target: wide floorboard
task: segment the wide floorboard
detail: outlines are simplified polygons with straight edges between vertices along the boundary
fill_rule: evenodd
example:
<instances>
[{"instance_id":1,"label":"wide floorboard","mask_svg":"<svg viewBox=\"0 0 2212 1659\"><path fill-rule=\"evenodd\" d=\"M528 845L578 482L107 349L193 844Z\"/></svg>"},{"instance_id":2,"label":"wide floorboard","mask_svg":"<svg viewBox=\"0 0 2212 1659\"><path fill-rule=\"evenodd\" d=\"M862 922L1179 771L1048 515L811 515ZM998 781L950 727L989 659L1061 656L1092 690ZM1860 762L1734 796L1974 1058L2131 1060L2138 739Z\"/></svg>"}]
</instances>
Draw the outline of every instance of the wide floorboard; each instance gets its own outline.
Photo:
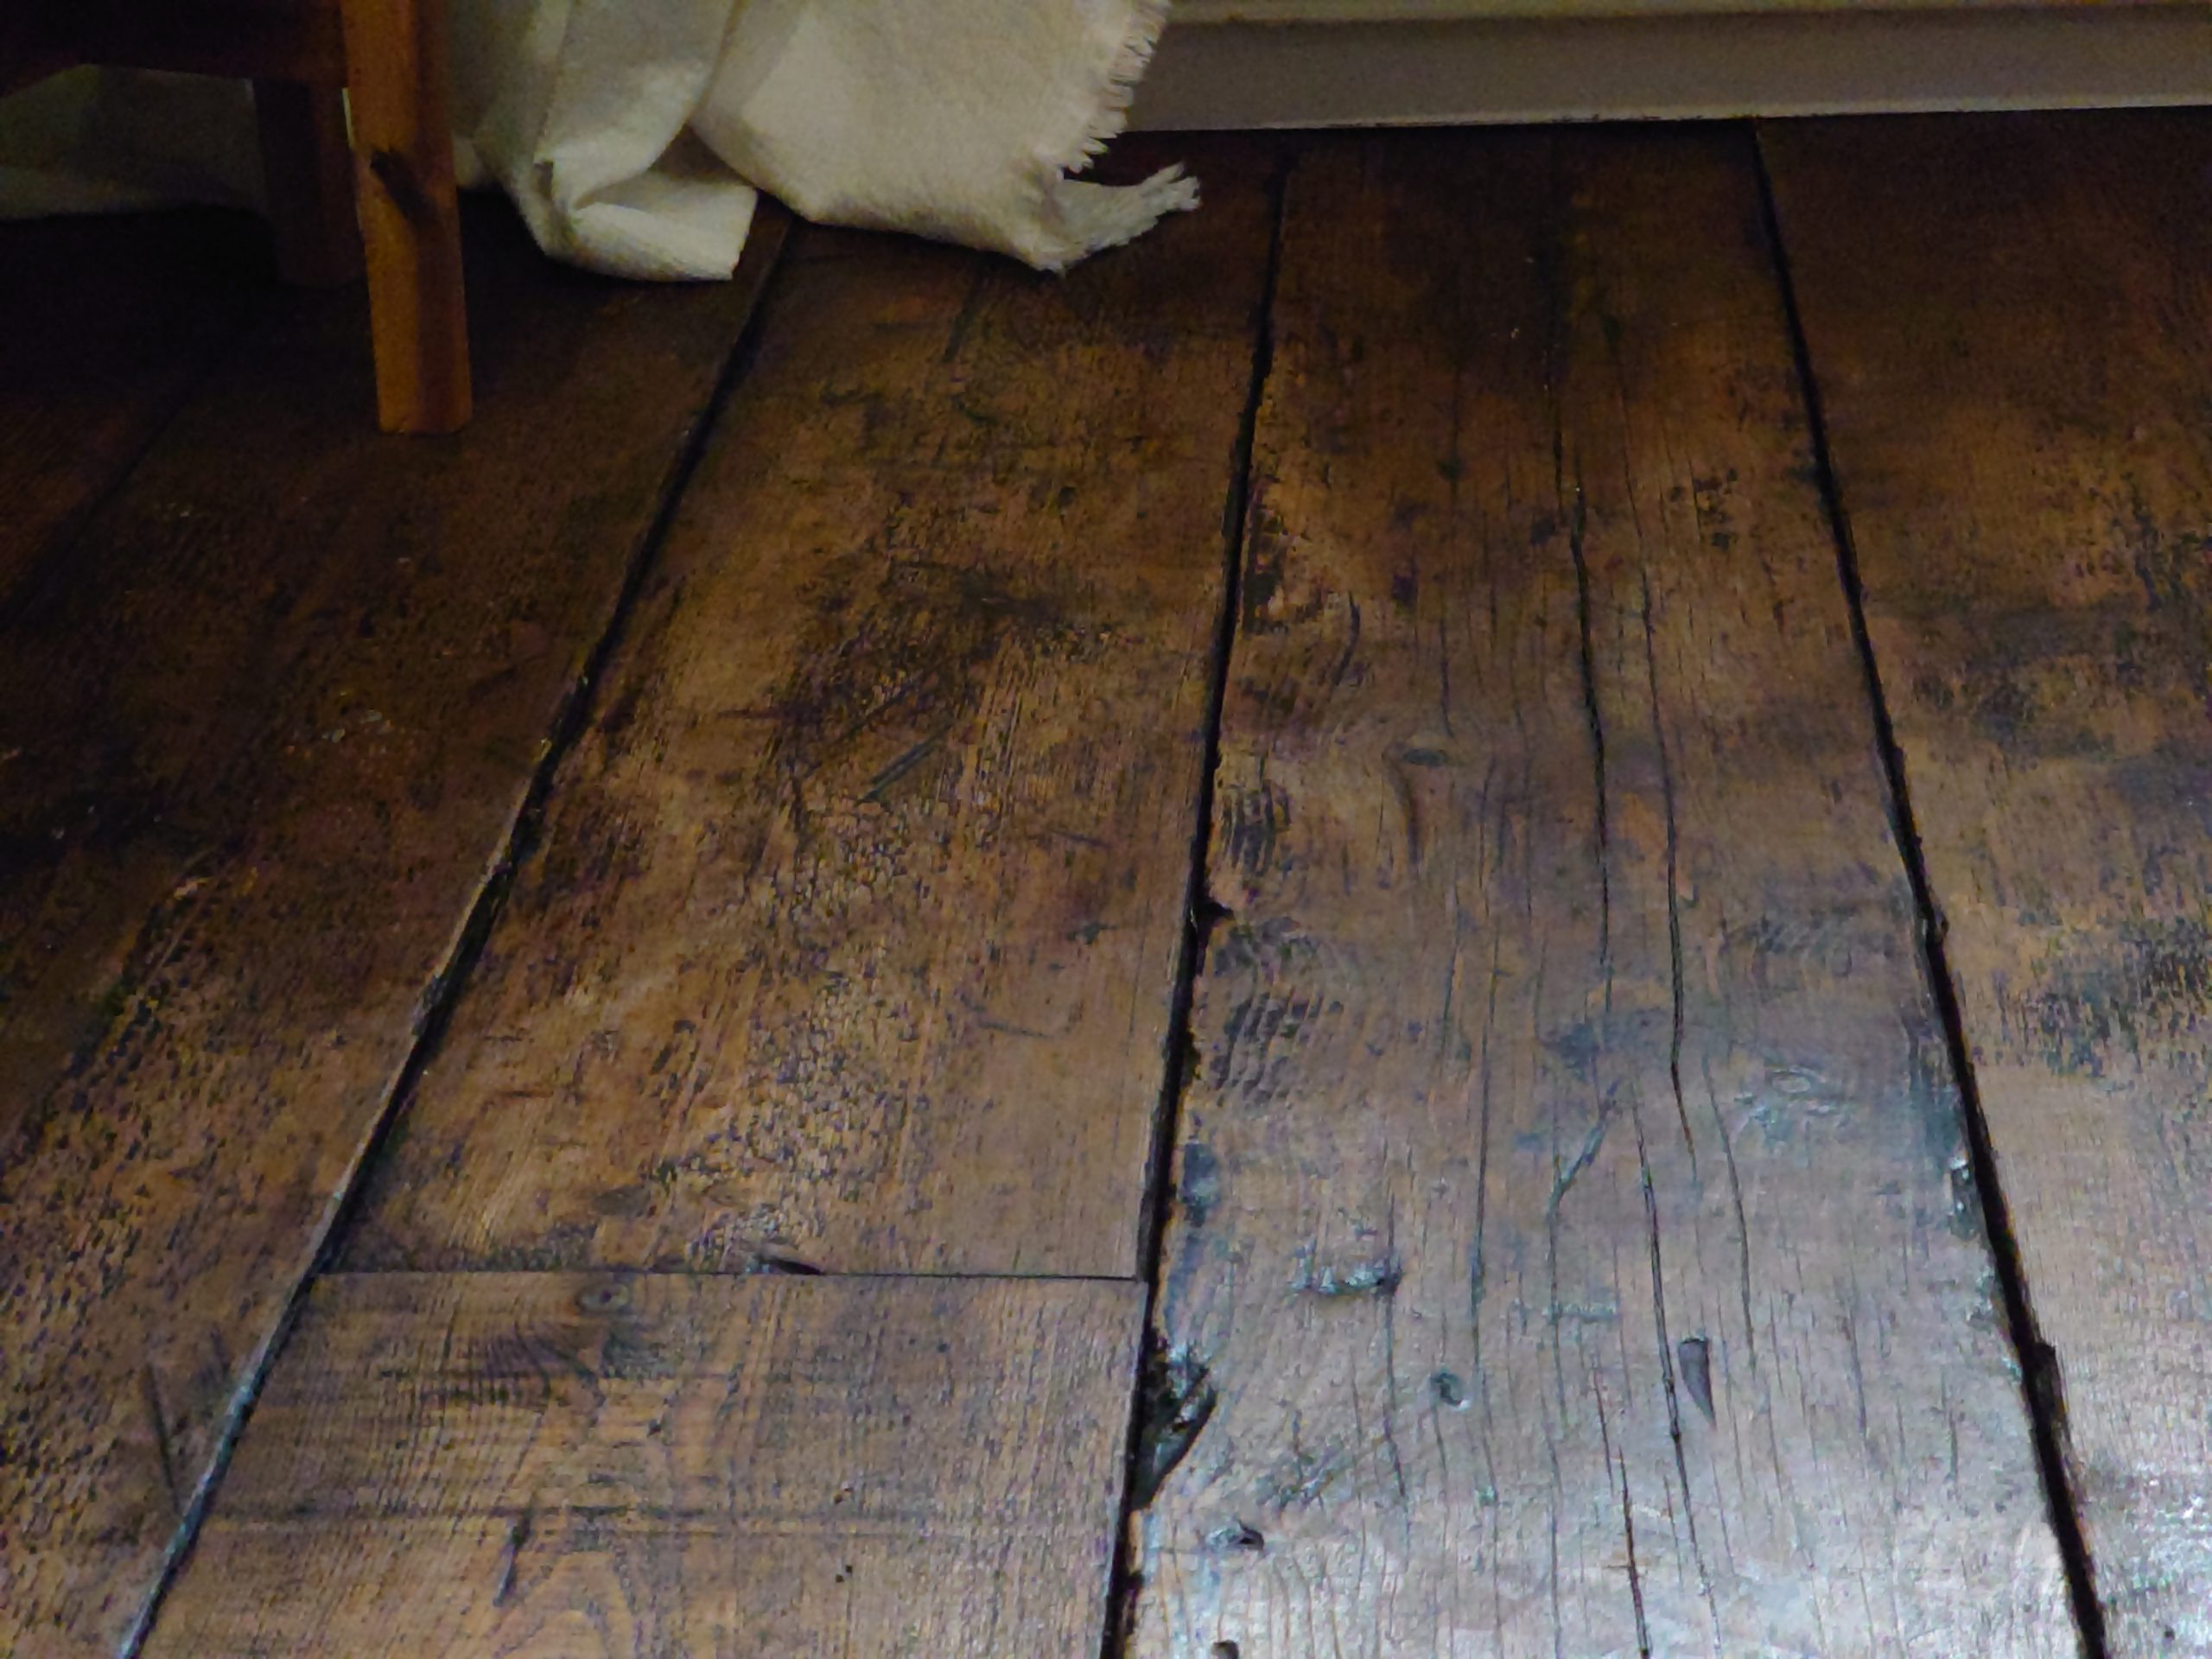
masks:
<instances>
[{"instance_id":1,"label":"wide floorboard","mask_svg":"<svg viewBox=\"0 0 2212 1659\"><path fill-rule=\"evenodd\" d=\"M2212 123L2183 114L1773 128L1768 143L1878 664L2020 1268L2039 1329L2034 1374L2056 1423L2114 1655L2212 1654L2212 227L2204 212Z\"/></svg>"},{"instance_id":2,"label":"wide floorboard","mask_svg":"<svg viewBox=\"0 0 2212 1659\"><path fill-rule=\"evenodd\" d=\"M1290 175L1271 375L1261 411L1207 883L1217 917L1197 993L1197 1071L1184 1103L1159 1313L1171 1388L1211 1405L1142 1516L1138 1655L1422 1655L2067 1653L2066 1594L1969 1183L1957 1095L1920 966L1863 677L1819 491L1747 134L1722 128L1637 139L1550 133L1315 140Z\"/></svg>"},{"instance_id":3,"label":"wide floorboard","mask_svg":"<svg viewBox=\"0 0 2212 1659\"><path fill-rule=\"evenodd\" d=\"M264 1654L344 1659L712 1654L746 1659L830 1653L932 1659L951 1654L1090 1656L1103 1611L1121 1495L1123 1410L1142 1317L1141 1287L1128 1282L467 1273L332 1275L317 1286L156 1630L147 1659Z\"/></svg>"},{"instance_id":4,"label":"wide floorboard","mask_svg":"<svg viewBox=\"0 0 2212 1659\"><path fill-rule=\"evenodd\" d=\"M761 346L694 479L583 740L556 779L541 835L372 1185L346 1258L354 1267L743 1268L766 1259L834 1270L1134 1274L1167 1046L1225 566L1223 526L1269 245L1267 146L1217 148L1205 213L1057 280L964 250L805 232L762 320Z\"/></svg>"}]
</instances>

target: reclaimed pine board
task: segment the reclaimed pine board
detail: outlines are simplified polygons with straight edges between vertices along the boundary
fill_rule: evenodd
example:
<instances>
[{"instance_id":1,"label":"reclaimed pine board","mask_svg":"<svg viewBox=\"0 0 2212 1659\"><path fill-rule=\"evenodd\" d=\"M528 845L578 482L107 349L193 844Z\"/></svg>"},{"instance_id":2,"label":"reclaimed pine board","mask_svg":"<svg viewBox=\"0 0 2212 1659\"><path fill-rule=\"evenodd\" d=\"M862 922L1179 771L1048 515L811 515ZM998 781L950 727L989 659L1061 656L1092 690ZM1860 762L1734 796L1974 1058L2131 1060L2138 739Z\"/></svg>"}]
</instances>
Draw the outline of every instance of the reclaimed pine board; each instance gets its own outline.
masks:
<instances>
[{"instance_id":1,"label":"reclaimed pine board","mask_svg":"<svg viewBox=\"0 0 2212 1659\"><path fill-rule=\"evenodd\" d=\"M203 212L23 222L0 226L0 614L81 525L86 513L122 478L202 375L276 296L264 227L245 215Z\"/></svg>"},{"instance_id":2,"label":"reclaimed pine board","mask_svg":"<svg viewBox=\"0 0 2212 1659\"><path fill-rule=\"evenodd\" d=\"M221 1654L409 1659L527 1652L536 1659L655 1654L900 1659L1096 1653L1110 1571L1143 1292L1136 1283L467 1274L340 1275L321 1281L254 1413L197 1544L158 1616L145 1659Z\"/></svg>"},{"instance_id":3,"label":"reclaimed pine board","mask_svg":"<svg viewBox=\"0 0 2212 1659\"><path fill-rule=\"evenodd\" d=\"M1133 1274L1166 1046L1224 575L1223 529L1270 234L1268 143L1225 141L1202 149L1206 208L1058 279L990 257L911 242L808 232L764 317L760 354L693 482L587 734L555 781L543 836L373 1179L346 1259L353 1268L741 1268L784 1257L829 1270Z\"/></svg>"},{"instance_id":4,"label":"reclaimed pine board","mask_svg":"<svg viewBox=\"0 0 2212 1659\"><path fill-rule=\"evenodd\" d=\"M1912 896L1885 815L1885 785L1744 130L1317 139L1292 173L1221 750L1208 885L1217 910L1194 1012L1195 1077L1184 1101L1141 1453L1132 1652L1188 1659L1285 1655L2072 1654L2075 1640L1964 1156L1959 1103L1915 945Z\"/></svg>"},{"instance_id":5,"label":"reclaimed pine board","mask_svg":"<svg viewBox=\"0 0 2212 1659\"><path fill-rule=\"evenodd\" d=\"M2212 1656L2212 224L2204 213L2212 120L2183 114L1892 122L1770 129L1768 152L1879 668L2027 1289L2057 1364L2050 1390L2114 1656Z\"/></svg>"},{"instance_id":6,"label":"reclaimed pine board","mask_svg":"<svg viewBox=\"0 0 2212 1659\"><path fill-rule=\"evenodd\" d=\"M410 444L372 431L359 297L295 296L213 375L74 543L65 579L46 582L0 632L0 1652L112 1654L139 1618L176 1532L378 1124L458 930L504 845L520 802L748 314L758 279L680 292L620 287L550 266L503 213L489 213L471 248L486 407L464 436Z\"/></svg>"}]
</instances>

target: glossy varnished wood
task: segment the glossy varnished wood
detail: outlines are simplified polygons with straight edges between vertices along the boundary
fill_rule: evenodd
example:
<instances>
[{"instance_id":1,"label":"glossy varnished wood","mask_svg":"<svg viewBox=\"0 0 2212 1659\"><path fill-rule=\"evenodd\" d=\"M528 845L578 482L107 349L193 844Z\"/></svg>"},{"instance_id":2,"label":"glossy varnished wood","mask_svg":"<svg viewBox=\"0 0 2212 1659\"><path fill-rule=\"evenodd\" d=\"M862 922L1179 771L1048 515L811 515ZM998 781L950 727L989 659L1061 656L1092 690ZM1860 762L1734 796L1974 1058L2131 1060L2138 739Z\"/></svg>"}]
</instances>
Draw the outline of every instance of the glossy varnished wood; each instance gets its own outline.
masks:
<instances>
[{"instance_id":1,"label":"glossy varnished wood","mask_svg":"<svg viewBox=\"0 0 2212 1659\"><path fill-rule=\"evenodd\" d=\"M2195 116L2018 118L1773 128L1765 137L1865 593L1869 632L1890 705L2028 1291L2055 1359L2068 1462L2116 1656L2212 1655L2212 729L2207 703L2212 649L2211 231L2212 122Z\"/></svg>"},{"instance_id":2,"label":"glossy varnished wood","mask_svg":"<svg viewBox=\"0 0 2212 1659\"><path fill-rule=\"evenodd\" d=\"M257 1654L339 1659L697 1654L895 1659L1095 1654L1105 1603L1142 1293L1136 1284L466 1274L340 1276L321 1282L257 1408L209 1519L155 1627L148 1659Z\"/></svg>"},{"instance_id":3,"label":"glossy varnished wood","mask_svg":"<svg viewBox=\"0 0 2212 1659\"><path fill-rule=\"evenodd\" d=\"M261 228L244 215L201 212L0 226L0 614L9 609L25 582L67 543L92 507L118 481L210 365L276 295Z\"/></svg>"},{"instance_id":4,"label":"glossy varnished wood","mask_svg":"<svg viewBox=\"0 0 2212 1659\"><path fill-rule=\"evenodd\" d=\"M1700 132L1316 140L1293 173L1221 751L1209 885L1218 909L1199 986L1160 1295L1166 1359L1149 1391L1133 1651L1149 1656L2073 1653L2074 1634L1992 1282L1941 1033L1923 979L1862 678L1821 500L1745 135Z\"/></svg>"},{"instance_id":5,"label":"glossy varnished wood","mask_svg":"<svg viewBox=\"0 0 2212 1659\"><path fill-rule=\"evenodd\" d=\"M588 732L556 781L543 835L375 1179L347 1259L357 1267L732 1267L784 1256L826 1268L1132 1274L1167 1033L1223 582L1223 524L1269 232L1265 149L1226 143L1204 155L1207 210L1061 279L924 244L812 233L764 316L760 353L693 484Z\"/></svg>"},{"instance_id":6,"label":"glossy varnished wood","mask_svg":"<svg viewBox=\"0 0 2212 1659\"><path fill-rule=\"evenodd\" d=\"M0 1651L111 1654L141 1611L172 1537L378 1119L438 971L504 840L546 736L599 635L749 308L751 284L641 293L552 268L501 213L471 249L482 296L483 419L453 443L422 447L377 437L360 416L368 380L359 296L293 296L214 373L0 634Z\"/></svg>"}]
</instances>

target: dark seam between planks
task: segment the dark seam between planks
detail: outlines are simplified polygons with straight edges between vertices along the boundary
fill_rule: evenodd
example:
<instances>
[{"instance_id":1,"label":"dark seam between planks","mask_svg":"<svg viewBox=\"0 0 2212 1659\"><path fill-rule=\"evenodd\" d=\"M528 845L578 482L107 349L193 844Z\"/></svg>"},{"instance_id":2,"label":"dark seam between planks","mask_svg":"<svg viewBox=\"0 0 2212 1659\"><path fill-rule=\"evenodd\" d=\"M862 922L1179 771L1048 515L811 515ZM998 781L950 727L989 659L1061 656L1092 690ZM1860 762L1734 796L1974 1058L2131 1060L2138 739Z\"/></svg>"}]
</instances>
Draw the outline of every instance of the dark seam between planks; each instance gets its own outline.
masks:
<instances>
[{"instance_id":1,"label":"dark seam between planks","mask_svg":"<svg viewBox=\"0 0 2212 1659\"><path fill-rule=\"evenodd\" d=\"M415 1037L355 1162L331 1205L315 1257L234 1394L228 1420L168 1546L155 1586L118 1650L122 1659L137 1659L190 1550L252 1412L253 1406L298 1321L310 1287L334 1267L373 1167L397 1118L440 1048L454 1013L519 869L537 845L558 769L588 727L599 683L607 670L718 419L754 358L760 321L785 272L780 240L766 270L759 278L737 337L661 482L657 509L634 549L607 620L587 655L582 671L559 706L523 799L442 964L429 980L418 1005Z\"/></svg>"},{"instance_id":2,"label":"dark seam between planks","mask_svg":"<svg viewBox=\"0 0 2212 1659\"><path fill-rule=\"evenodd\" d=\"M2016 1358L2050 1524L2057 1542L2084 1659L2107 1659L2107 1637L2094 1567L2067 1465L2067 1421L2058 1358L2037 1322L2020 1249L2004 1194L1945 942L1945 923L1935 896L1911 802L1906 762L1897 739L1866 614L1865 592L1845 499L1834 463L1824 411L1763 142L1754 126L1751 143L1764 227L1792 347L1821 505L1835 543L1839 571L1885 779L1891 830L1912 892L1923 976L1935 1000L1958 1094L1970 1164Z\"/></svg>"},{"instance_id":3,"label":"dark seam between planks","mask_svg":"<svg viewBox=\"0 0 2212 1659\"><path fill-rule=\"evenodd\" d=\"M1287 144L1277 161L1268 187L1270 231L1261 289L1252 315L1254 353L1244 404L1231 452L1222 527L1224 582L1213 648L1199 781L1188 861L1183 933L1173 982L1160 1088L1146 1174L1137 1269L1147 1288L1140 1357L1131 1384L1122 1486L1100 1647L1101 1659L1121 1659L1126 1655L1141 1580L1131 1554L1140 1463L1147 1430L1147 1383L1161 1359L1157 1332L1164 1237L1171 1199L1169 1176L1182 1101L1197 1061L1196 1043L1191 1028L1196 986L1213 927L1230 912L1212 897L1208 879L1214 819L1215 787L1232 654L1243 596L1243 565L1249 555L1252 463L1259 415L1274 359L1274 313L1281 261L1287 185L1297 152Z\"/></svg>"}]
</instances>

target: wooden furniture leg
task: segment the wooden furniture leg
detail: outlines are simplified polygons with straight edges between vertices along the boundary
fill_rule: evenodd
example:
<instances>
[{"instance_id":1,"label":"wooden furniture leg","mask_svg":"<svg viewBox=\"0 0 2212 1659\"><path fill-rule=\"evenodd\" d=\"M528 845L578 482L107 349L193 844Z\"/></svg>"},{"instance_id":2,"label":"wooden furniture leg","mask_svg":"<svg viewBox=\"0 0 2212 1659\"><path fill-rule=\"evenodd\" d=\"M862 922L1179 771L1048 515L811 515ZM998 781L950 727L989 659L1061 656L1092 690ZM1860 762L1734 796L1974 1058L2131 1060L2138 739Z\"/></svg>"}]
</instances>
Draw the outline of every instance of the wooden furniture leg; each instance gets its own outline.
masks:
<instances>
[{"instance_id":1,"label":"wooden furniture leg","mask_svg":"<svg viewBox=\"0 0 2212 1659\"><path fill-rule=\"evenodd\" d=\"M341 92L336 87L266 79L255 82L255 96L268 207L280 275L289 283L312 287L341 287L360 277L363 269L361 233L355 208L353 158Z\"/></svg>"},{"instance_id":2,"label":"wooden furniture leg","mask_svg":"<svg viewBox=\"0 0 2212 1659\"><path fill-rule=\"evenodd\" d=\"M446 29L442 0L341 0L362 233L366 255L380 425L389 432L450 432L469 418L471 393L452 137Z\"/></svg>"}]
</instances>

